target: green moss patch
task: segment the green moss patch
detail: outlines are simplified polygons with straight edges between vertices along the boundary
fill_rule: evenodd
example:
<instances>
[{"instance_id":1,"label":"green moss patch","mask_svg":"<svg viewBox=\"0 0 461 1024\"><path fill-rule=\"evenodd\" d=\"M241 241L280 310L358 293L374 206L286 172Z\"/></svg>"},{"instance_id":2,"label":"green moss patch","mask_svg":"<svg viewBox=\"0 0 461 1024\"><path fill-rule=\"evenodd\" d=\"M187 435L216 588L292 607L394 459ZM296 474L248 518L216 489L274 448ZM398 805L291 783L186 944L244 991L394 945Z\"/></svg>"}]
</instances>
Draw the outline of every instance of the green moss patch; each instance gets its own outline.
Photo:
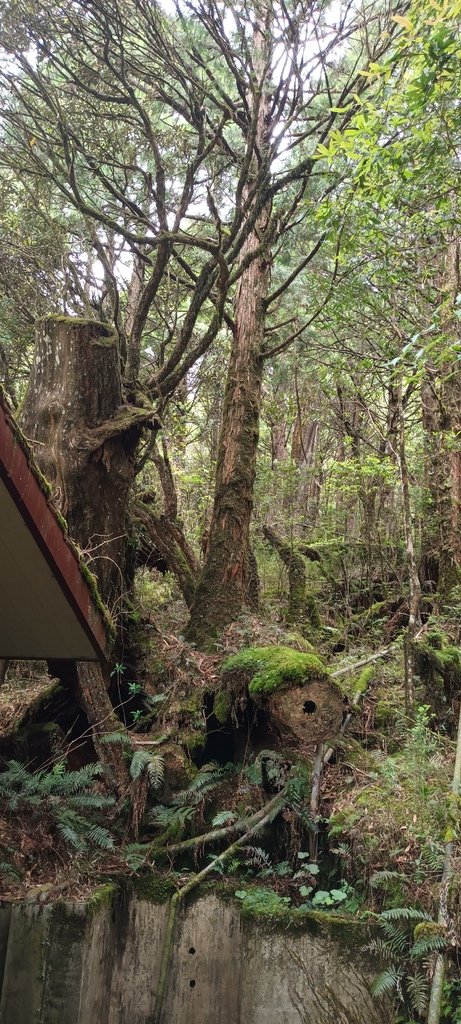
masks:
<instances>
[{"instance_id":1,"label":"green moss patch","mask_svg":"<svg viewBox=\"0 0 461 1024\"><path fill-rule=\"evenodd\" d=\"M223 666L224 673L237 672L250 675L249 689L250 695L270 695L276 691L296 684L300 685L315 680L328 679L329 673L323 661L315 654L302 652L283 646L275 647L247 648L227 659Z\"/></svg>"},{"instance_id":2,"label":"green moss patch","mask_svg":"<svg viewBox=\"0 0 461 1024\"><path fill-rule=\"evenodd\" d=\"M150 873L138 877L133 880L133 890L137 898L146 901L157 904L163 904L169 901L172 896L176 891L176 887L171 878Z\"/></svg>"}]
</instances>

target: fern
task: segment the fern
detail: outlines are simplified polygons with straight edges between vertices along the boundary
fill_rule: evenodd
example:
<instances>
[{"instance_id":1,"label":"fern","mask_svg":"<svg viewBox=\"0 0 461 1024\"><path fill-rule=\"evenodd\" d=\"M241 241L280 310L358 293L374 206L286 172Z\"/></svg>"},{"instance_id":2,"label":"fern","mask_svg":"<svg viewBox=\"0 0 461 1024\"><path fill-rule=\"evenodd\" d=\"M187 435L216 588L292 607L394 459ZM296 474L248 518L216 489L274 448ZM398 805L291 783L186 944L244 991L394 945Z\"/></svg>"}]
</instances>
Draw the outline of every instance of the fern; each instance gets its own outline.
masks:
<instances>
[{"instance_id":1,"label":"fern","mask_svg":"<svg viewBox=\"0 0 461 1024\"><path fill-rule=\"evenodd\" d=\"M391 921L410 921L414 920L423 921L430 921L432 920L429 914L412 907L404 908L398 907L382 911L379 917L382 922Z\"/></svg>"},{"instance_id":2,"label":"fern","mask_svg":"<svg viewBox=\"0 0 461 1024\"><path fill-rule=\"evenodd\" d=\"M157 789L161 787L164 776L164 759L159 755L155 755L143 750L136 750L133 755L130 766L130 774L133 781L138 779L146 772L149 784L152 789Z\"/></svg>"},{"instance_id":3,"label":"fern","mask_svg":"<svg viewBox=\"0 0 461 1024\"><path fill-rule=\"evenodd\" d=\"M419 972L412 976L406 977L406 984L408 991L411 1008L421 1015L425 1015L427 1009L429 992L428 979L426 975Z\"/></svg>"},{"instance_id":4,"label":"fern","mask_svg":"<svg viewBox=\"0 0 461 1024\"><path fill-rule=\"evenodd\" d=\"M429 953L431 953L446 949L447 943L446 937L441 934L436 933L432 934L429 934L416 940L411 950L410 955L412 959L417 959L422 957Z\"/></svg>"},{"instance_id":5,"label":"fern","mask_svg":"<svg viewBox=\"0 0 461 1024\"><path fill-rule=\"evenodd\" d=\"M229 774L235 770L232 763L228 763L222 766L211 763L203 766L192 780L187 788L176 795L174 801L175 804L192 804L197 805L201 803Z\"/></svg>"},{"instance_id":6,"label":"fern","mask_svg":"<svg viewBox=\"0 0 461 1024\"><path fill-rule=\"evenodd\" d=\"M116 731L111 733L108 733L100 737L100 742L107 744L114 744L119 743L126 746L130 746L130 742L129 738L126 733L120 731Z\"/></svg>"},{"instance_id":7,"label":"fern","mask_svg":"<svg viewBox=\"0 0 461 1024\"><path fill-rule=\"evenodd\" d=\"M91 823L89 827L85 827L85 837L91 844L105 850L109 850L114 849L114 839L106 829L101 826Z\"/></svg>"},{"instance_id":8,"label":"fern","mask_svg":"<svg viewBox=\"0 0 461 1024\"><path fill-rule=\"evenodd\" d=\"M408 884L408 879L398 871L388 870L381 870L373 874L370 879L370 887L375 888L386 887L387 882L396 881Z\"/></svg>"},{"instance_id":9,"label":"fern","mask_svg":"<svg viewBox=\"0 0 461 1024\"><path fill-rule=\"evenodd\" d=\"M145 844L134 843L125 846L121 852L124 859L129 868L133 871L136 871L144 865L146 858L146 849Z\"/></svg>"},{"instance_id":10,"label":"fern","mask_svg":"<svg viewBox=\"0 0 461 1024\"><path fill-rule=\"evenodd\" d=\"M212 820L212 828L219 827L225 825L232 824L236 821L237 817L236 813L233 811L227 810L222 810L215 815Z\"/></svg>"},{"instance_id":11,"label":"fern","mask_svg":"<svg viewBox=\"0 0 461 1024\"><path fill-rule=\"evenodd\" d=\"M425 1016L428 1002L429 980L425 962L418 963L425 954L437 951L445 946L444 937L427 913L412 907L397 907L381 912L378 918L383 935L370 943L369 949L389 965L375 980L372 986L372 994L377 997L394 993L405 1014L405 1019L415 1014L421 1021ZM413 937L414 921L419 922L415 930L416 942ZM382 872L387 876L394 873Z\"/></svg>"},{"instance_id":12,"label":"fern","mask_svg":"<svg viewBox=\"0 0 461 1024\"><path fill-rule=\"evenodd\" d=\"M103 771L100 764L89 764L76 771L68 772L64 763L60 762L49 771L43 769L30 773L19 761L8 761L4 772L0 773L0 798L4 799L6 812L11 813L20 810L39 811L41 815L49 815L61 837L77 851L83 852L92 847L111 850L115 843L109 832L98 823L93 822L90 816L92 812L114 805L115 798L90 790Z\"/></svg>"},{"instance_id":13,"label":"fern","mask_svg":"<svg viewBox=\"0 0 461 1024\"><path fill-rule=\"evenodd\" d=\"M256 867L260 869L265 868L269 868L271 864L271 861L268 853L261 848L252 846L246 846L242 848L245 854L245 863L250 866Z\"/></svg>"},{"instance_id":14,"label":"fern","mask_svg":"<svg viewBox=\"0 0 461 1024\"><path fill-rule=\"evenodd\" d=\"M389 969L386 969L374 980L371 986L371 992L374 997L381 998L385 995L393 994L399 987L401 979L398 973Z\"/></svg>"}]
</instances>

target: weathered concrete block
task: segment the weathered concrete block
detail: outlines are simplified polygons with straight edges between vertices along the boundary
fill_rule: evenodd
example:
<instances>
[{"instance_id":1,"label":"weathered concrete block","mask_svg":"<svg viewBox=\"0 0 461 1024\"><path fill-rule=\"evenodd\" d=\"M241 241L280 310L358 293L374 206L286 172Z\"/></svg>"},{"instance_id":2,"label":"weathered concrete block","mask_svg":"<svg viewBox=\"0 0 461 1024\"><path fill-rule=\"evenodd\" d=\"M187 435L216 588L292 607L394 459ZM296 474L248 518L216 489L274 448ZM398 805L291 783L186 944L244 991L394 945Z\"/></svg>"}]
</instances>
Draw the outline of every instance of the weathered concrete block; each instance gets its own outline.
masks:
<instances>
[{"instance_id":1,"label":"weathered concrete block","mask_svg":"<svg viewBox=\"0 0 461 1024\"><path fill-rule=\"evenodd\" d=\"M5 963L7 950L12 908L11 904L0 905L0 994L2 989Z\"/></svg>"},{"instance_id":2,"label":"weathered concrete block","mask_svg":"<svg viewBox=\"0 0 461 1024\"><path fill-rule=\"evenodd\" d=\"M376 972L354 936L354 923L350 925L349 943L346 928L341 940L329 937L327 929L321 929L317 935L310 932L268 931L249 921L244 929L242 965L240 1024L390 1024L392 1016L370 996L369 985Z\"/></svg>"},{"instance_id":3,"label":"weathered concrete block","mask_svg":"<svg viewBox=\"0 0 461 1024\"><path fill-rule=\"evenodd\" d=\"M163 1012L162 1024L238 1024L240 1019L239 1006L239 985L241 950L240 916L237 908L211 895L200 899L185 908L177 933Z\"/></svg>"},{"instance_id":4,"label":"weathered concrete block","mask_svg":"<svg viewBox=\"0 0 461 1024\"><path fill-rule=\"evenodd\" d=\"M191 901L182 911L177 924L162 1013L162 1024L391 1024L392 1012L371 999L368 986L377 969L366 951L367 931L358 923L318 914L295 924L242 917L236 904L208 895ZM0 909L0 973L4 946L4 972L0 1006L0 1024L152 1024L169 905L132 897L124 899L109 891L97 904L26 904Z\"/></svg>"},{"instance_id":5,"label":"weathered concrete block","mask_svg":"<svg viewBox=\"0 0 461 1024\"><path fill-rule=\"evenodd\" d=\"M0 1024L39 1024L43 1021L42 1004L44 982L49 945L49 933L52 916L52 907L29 903L13 905L12 910L5 961L0 1007Z\"/></svg>"},{"instance_id":6,"label":"weathered concrete block","mask_svg":"<svg viewBox=\"0 0 461 1024\"><path fill-rule=\"evenodd\" d=\"M57 904L54 911L50 935L43 998L43 1024L80 1024L81 1018L82 986L87 985L83 968L88 940L89 923L91 915L88 907L84 904L74 904Z\"/></svg>"},{"instance_id":7,"label":"weathered concrete block","mask_svg":"<svg viewBox=\"0 0 461 1024\"><path fill-rule=\"evenodd\" d=\"M168 912L168 904L157 904L143 900L132 900L122 904L115 910L114 942L109 997L109 1008L107 1024L146 1024L151 1020L155 1005L155 996L160 967L162 946Z\"/></svg>"}]
</instances>

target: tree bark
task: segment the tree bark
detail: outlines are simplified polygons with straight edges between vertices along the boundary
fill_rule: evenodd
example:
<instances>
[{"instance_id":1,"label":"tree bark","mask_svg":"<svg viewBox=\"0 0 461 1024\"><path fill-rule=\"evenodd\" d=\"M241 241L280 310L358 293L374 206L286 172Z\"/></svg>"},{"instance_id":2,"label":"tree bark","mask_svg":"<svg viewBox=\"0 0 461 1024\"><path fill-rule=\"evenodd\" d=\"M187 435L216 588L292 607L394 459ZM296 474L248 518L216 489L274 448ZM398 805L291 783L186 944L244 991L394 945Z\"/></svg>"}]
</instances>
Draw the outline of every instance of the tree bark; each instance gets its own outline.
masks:
<instances>
[{"instance_id":1,"label":"tree bark","mask_svg":"<svg viewBox=\"0 0 461 1024\"><path fill-rule=\"evenodd\" d=\"M270 256L267 230L270 218L270 206L266 204L258 215L241 249L239 267L244 267L238 282L236 295L233 339L225 392L215 483L214 501L205 564L197 587L188 630L188 638L198 644L205 644L230 622L236 619L246 605L247 589L246 585L250 526L252 512L260 413L266 305L270 276ZM263 182L269 169L268 147L270 131L268 80L270 33L267 13L265 26L260 15L254 29L253 41L255 70L258 80L253 99L253 116L255 120L254 150L249 169L248 181L243 193L243 203L247 205L247 216L251 216L259 196L254 182Z\"/></svg>"},{"instance_id":2,"label":"tree bark","mask_svg":"<svg viewBox=\"0 0 461 1024\"><path fill-rule=\"evenodd\" d=\"M404 403L401 385L398 392L399 422L398 458L402 492L403 522L407 561L409 592L409 620L404 642L405 682L405 699L407 715L413 719L415 706L413 641L420 625L421 589L415 553L410 490L410 481L406 456Z\"/></svg>"},{"instance_id":3,"label":"tree bark","mask_svg":"<svg viewBox=\"0 0 461 1024\"><path fill-rule=\"evenodd\" d=\"M39 325L34 362L29 385L20 416L20 425L33 446L37 462L53 487L55 503L67 522L70 535L82 550L96 576L102 598L117 617L126 583L128 535L127 522L128 499L134 478L134 456L142 425L150 419L145 411L123 404L119 357L116 341L106 325L71 318L51 317Z\"/></svg>"},{"instance_id":4,"label":"tree bark","mask_svg":"<svg viewBox=\"0 0 461 1024\"><path fill-rule=\"evenodd\" d=\"M449 361L438 369L428 365L421 392L423 425L425 432L425 476L428 497L423 535L424 575L429 577L433 585L437 584L441 608L450 602L453 589L461 585L461 376L458 363ZM445 297L444 301L443 324L445 333L455 340L459 339L460 327L453 311L461 286L459 238L453 237L448 245L442 282Z\"/></svg>"}]
</instances>

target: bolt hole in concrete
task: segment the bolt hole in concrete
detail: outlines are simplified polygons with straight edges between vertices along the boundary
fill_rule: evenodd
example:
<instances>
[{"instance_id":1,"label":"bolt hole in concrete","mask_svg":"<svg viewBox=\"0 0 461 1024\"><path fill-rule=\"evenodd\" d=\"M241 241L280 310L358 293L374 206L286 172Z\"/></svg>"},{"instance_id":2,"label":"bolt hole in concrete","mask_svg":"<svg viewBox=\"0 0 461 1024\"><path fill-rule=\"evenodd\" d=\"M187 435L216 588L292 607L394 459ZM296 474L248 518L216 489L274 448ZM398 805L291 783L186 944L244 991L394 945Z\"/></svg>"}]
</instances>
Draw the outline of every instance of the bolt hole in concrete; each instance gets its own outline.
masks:
<instances>
[{"instance_id":1,"label":"bolt hole in concrete","mask_svg":"<svg viewBox=\"0 0 461 1024\"><path fill-rule=\"evenodd\" d=\"M191 946L189 949L189 954L193 955L196 952L195 947Z\"/></svg>"},{"instance_id":2,"label":"bolt hole in concrete","mask_svg":"<svg viewBox=\"0 0 461 1024\"><path fill-rule=\"evenodd\" d=\"M193 979L189 981L189 986L192 990L196 985L196 981Z\"/></svg>"},{"instance_id":3,"label":"bolt hole in concrete","mask_svg":"<svg viewBox=\"0 0 461 1024\"><path fill-rule=\"evenodd\" d=\"M311 700L306 700L303 705L303 712L309 715L313 714L317 710L317 706L315 702Z\"/></svg>"}]
</instances>

